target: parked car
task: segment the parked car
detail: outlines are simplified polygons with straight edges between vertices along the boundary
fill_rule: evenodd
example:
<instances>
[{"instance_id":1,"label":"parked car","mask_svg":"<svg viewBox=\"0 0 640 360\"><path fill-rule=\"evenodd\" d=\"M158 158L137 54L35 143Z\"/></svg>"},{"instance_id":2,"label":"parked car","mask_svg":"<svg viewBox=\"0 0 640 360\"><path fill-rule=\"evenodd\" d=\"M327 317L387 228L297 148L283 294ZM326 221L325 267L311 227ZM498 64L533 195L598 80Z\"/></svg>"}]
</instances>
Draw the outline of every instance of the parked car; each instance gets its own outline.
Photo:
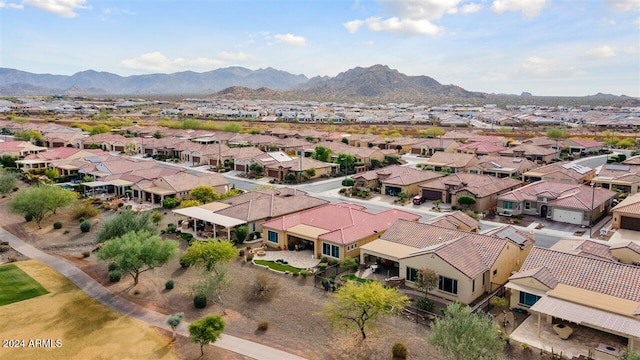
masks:
<instances>
[{"instance_id":1,"label":"parked car","mask_svg":"<svg viewBox=\"0 0 640 360\"><path fill-rule=\"evenodd\" d=\"M414 205L420 205L424 203L426 199L419 195L416 196L414 196L412 201Z\"/></svg>"}]
</instances>

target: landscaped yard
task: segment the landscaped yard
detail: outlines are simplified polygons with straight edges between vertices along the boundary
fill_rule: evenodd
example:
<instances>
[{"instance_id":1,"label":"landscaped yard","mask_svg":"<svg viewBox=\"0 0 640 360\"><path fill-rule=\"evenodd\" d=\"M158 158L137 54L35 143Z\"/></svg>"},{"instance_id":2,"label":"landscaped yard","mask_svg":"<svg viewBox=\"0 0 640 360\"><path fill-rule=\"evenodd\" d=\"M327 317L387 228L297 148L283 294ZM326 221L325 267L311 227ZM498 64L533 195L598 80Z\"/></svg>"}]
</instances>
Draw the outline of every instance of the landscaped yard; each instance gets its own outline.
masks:
<instances>
[{"instance_id":1,"label":"landscaped yard","mask_svg":"<svg viewBox=\"0 0 640 360\"><path fill-rule=\"evenodd\" d=\"M7 265L0 266L0 290L0 306L17 302L43 295L49 292L36 281L24 272L14 264L9 264Z\"/></svg>"},{"instance_id":2,"label":"landscaped yard","mask_svg":"<svg viewBox=\"0 0 640 360\"><path fill-rule=\"evenodd\" d=\"M264 260L254 260L254 263L258 265L266 266L274 270L282 272L298 273L304 269L302 269L291 266L287 264L282 264L274 261Z\"/></svg>"},{"instance_id":3,"label":"landscaped yard","mask_svg":"<svg viewBox=\"0 0 640 360\"><path fill-rule=\"evenodd\" d=\"M375 281L377 280L369 279L364 279L359 277L354 274L344 274L346 275L342 275L341 278L343 280L348 280L355 281L361 283L365 283Z\"/></svg>"},{"instance_id":4,"label":"landscaped yard","mask_svg":"<svg viewBox=\"0 0 640 360\"><path fill-rule=\"evenodd\" d=\"M49 293L30 300L2 306L0 321L0 339L24 340L24 347L6 348L0 348L0 358L7 359L96 359L100 358L121 359L179 359L170 342L170 338L161 334L156 328L111 310L88 296L59 273L41 263L31 260L17 263L17 267L48 289ZM52 348L29 347L29 341L38 339L51 340ZM4 286L0 284L1 289L4 294Z\"/></svg>"}]
</instances>

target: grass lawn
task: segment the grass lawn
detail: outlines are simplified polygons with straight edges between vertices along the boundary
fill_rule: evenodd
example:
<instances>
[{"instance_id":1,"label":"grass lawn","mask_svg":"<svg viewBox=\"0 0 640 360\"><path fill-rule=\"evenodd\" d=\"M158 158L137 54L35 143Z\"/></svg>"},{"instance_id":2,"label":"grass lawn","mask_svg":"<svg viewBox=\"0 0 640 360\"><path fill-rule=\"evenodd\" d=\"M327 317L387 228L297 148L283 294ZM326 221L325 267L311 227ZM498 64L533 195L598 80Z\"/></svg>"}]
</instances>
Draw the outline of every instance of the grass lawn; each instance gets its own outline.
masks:
<instances>
[{"instance_id":1,"label":"grass lawn","mask_svg":"<svg viewBox=\"0 0 640 360\"><path fill-rule=\"evenodd\" d=\"M15 263L20 269L48 289L49 293L29 300L1 306L0 329L0 339L24 340L26 346L13 348L0 348L0 359L10 359L14 360L29 359L150 359L173 360L179 358L170 342L170 337L165 336L152 326L114 311L94 300L58 272L37 261L31 260ZM53 347L28 347L30 339L46 339L52 341Z\"/></svg>"},{"instance_id":2,"label":"grass lawn","mask_svg":"<svg viewBox=\"0 0 640 360\"><path fill-rule=\"evenodd\" d=\"M302 269L294 267L289 265L276 263L277 262L266 260L255 260L254 258L254 263L259 265L266 266L274 270L282 272L288 271L292 273L299 273Z\"/></svg>"},{"instance_id":3,"label":"grass lawn","mask_svg":"<svg viewBox=\"0 0 640 360\"><path fill-rule=\"evenodd\" d=\"M13 264L0 266L0 290L0 306L9 304L36 297L42 295L49 293L45 288L15 265Z\"/></svg>"},{"instance_id":4,"label":"grass lawn","mask_svg":"<svg viewBox=\"0 0 640 360\"><path fill-rule=\"evenodd\" d=\"M350 280L355 281L361 283L365 283L375 281L377 280L367 279L365 279L358 277L354 274L346 274L341 276L341 278L344 280Z\"/></svg>"}]
</instances>

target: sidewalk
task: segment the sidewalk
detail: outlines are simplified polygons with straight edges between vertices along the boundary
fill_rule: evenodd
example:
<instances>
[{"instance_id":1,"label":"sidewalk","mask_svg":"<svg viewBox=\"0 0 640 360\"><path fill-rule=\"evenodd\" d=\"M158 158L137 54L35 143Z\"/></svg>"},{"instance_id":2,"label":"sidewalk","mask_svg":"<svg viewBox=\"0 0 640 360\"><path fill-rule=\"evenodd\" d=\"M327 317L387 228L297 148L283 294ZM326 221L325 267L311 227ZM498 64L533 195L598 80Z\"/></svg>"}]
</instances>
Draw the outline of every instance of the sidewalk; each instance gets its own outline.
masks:
<instances>
[{"instance_id":1,"label":"sidewalk","mask_svg":"<svg viewBox=\"0 0 640 360\"><path fill-rule=\"evenodd\" d=\"M13 249L32 259L42 262L59 272L70 280L91 297L108 307L121 313L171 332L170 328L166 323L167 315L146 308L126 300L111 292L88 275L69 262L45 253L21 240L0 226L0 238L8 242ZM254 342L225 334L213 345L257 360L304 360L302 358L284 351ZM175 333L188 337L188 323L182 322Z\"/></svg>"}]
</instances>

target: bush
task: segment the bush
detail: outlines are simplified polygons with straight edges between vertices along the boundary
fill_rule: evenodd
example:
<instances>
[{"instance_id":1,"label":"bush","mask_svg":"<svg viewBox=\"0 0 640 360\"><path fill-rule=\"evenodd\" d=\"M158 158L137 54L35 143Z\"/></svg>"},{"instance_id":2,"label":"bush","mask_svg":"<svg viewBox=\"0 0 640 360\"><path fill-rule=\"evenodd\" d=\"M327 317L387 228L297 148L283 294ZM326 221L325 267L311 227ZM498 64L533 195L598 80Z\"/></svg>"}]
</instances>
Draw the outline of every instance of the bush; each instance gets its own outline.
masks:
<instances>
[{"instance_id":1,"label":"bush","mask_svg":"<svg viewBox=\"0 0 640 360\"><path fill-rule=\"evenodd\" d=\"M110 272L118 269L118 265L115 263L109 263L108 266L108 271Z\"/></svg>"},{"instance_id":2,"label":"bush","mask_svg":"<svg viewBox=\"0 0 640 360\"><path fill-rule=\"evenodd\" d=\"M174 288L174 281L171 279L165 282L165 289L170 290Z\"/></svg>"},{"instance_id":3,"label":"bush","mask_svg":"<svg viewBox=\"0 0 640 360\"><path fill-rule=\"evenodd\" d=\"M179 261L180 265L182 268L186 268L190 266L190 263L183 257L185 256L181 257Z\"/></svg>"},{"instance_id":4,"label":"bush","mask_svg":"<svg viewBox=\"0 0 640 360\"><path fill-rule=\"evenodd\" d=\"M78 219L80 223L84 222L85 220L85 218L83 217L81 217Z\"/></svg>"},{"instance_id":5,"label":"bush","mask_svg":"<svg viewBox=\"0 0 640 360\"><path fill-rule=\"evenodd\" d=\"M354 179L351 178L347 178L342 181L342 186L344 186L349 187L354 185L355 183Z\"/></svg>"},{"instance_id":6,"label":"bush","mask_svg":"<svg viewBox=\"0 0 640 360\"><path fill-rule=\"evenodd\" d=\"M26 214L24 217L26 222L29 222L33 220L33 215L31 214Z\"/></svg>"},{"instance_id":7,"label":"bush","mask_svg":"<svg viewBox=\"0 0 640 360\"><path fill-rule=\"evenodd\" d=\"M88 201L79 201L75 203L72 209L72 215L74 219L79 219L81 223L84 219L93 217L99 214L99 210L90 203L92 202Z\"/></svg>"},{"instance_id":8,"label":"bush","mask_svg":"<svg viewBox=\"0 0 640 360\"><path fill-rule=\"evenodd\" d=\"M121 278L121 272L118 270L111 270L113 271L109 271L108 275L109 281L115 283L115 282L119 282Z\"/></svg>"},{"instance_id":9,"label":"bush","mask_svg":"<svg viewBox=\"0 0 640 360\"><path fill-rule=\"evenodd\" d=\"M255 302L269 302L277 295L280 289L280 284L278 280L266 273L257 273L255 278L251 283L247 284L244 290L245 300Z\"/></svg>"},{"instance_id":10,"label":"bush","mask_svg":"<svg viewBox=\"0 0 640 360\"><path fill-rule=\"evenodd\" d=\"M423 297L418 300L416 305L418 309L429 312L432 312L434 309L435 303L431 300L426 297Z\"/></svg>"},{"instance_id":11,"label":"bush","mask_svg":"<svg viewBox=\"0 0 640 360\"><path fill-rule=\"evenodd\" d=\"M307 270L302 270L299 272L302 277L305 278L309 275L309 271Z\"/></svg>"},{"instance_id":12,"label":"bush","mask_svg":"<svg viewBox=\"0 0 640 360\"><path fill-rule=\"evenodd\" d=\"M252 254L248 254L247 257L247 261L250 262L253 260L253 256Z\"/></svg>"},{"instance_id":13,"label":"bush","mask_svg":"<svg viewBox=\"0 0 640 360\"><path fill-rule=\"evenodd\" d=\"M53 228L56 229L61 229L62 227L62 223L58 221L56 221L55 223L54 221Z\"/></svg>"},{"instance_id":14,"label":"bush","mask_svg":"<svg viewBox=\"0 0 640 360\"><path fill-rule=\"evenodd\" d=\"M206 307L207 300L206 296L202 295L196 295L193 300L195 308L202 309Z\"/></svg>"},{"instance_id":15,"label":"bush","mask_svg":"<svg viewBox=\"0 0 640 360\"><path fill-rule=\"evenodd\" d=\"M326 263L328 262L328 258L326 257L322 257L320 261L320 263Z\"/></svg>"},{"instance_id":16,"label":"bush","mask_svg":"<svg viewBox=\"0 0 640 360\"><path fill-rule=\"evenodd\" d=\"M258 323L257 330L263 332L267 331L269 326L269 322L265 321L261 321Z\"/></svg>"},{"instance_id":17,"label":"bush","mask_svg":"<svg viewBox=\"0 0 640 360\"><path fill-rule=\"evenodd\" d=\"M85 233L90 231L91 229L91 224L90 222L85 220L80 225L80 227L81 231Z\"/></svg>"},{"instance_id":18,"label":"bush","mask_svg":"<svg viewBox=\"0 0 640 360\"><path fill-rule=\"evenodd\" d=\"M328 267L327 263L322 263L322 262L317 265L317 268L322 271L327 269L326 268Z\"/></svg>"},{"instance_id":19,"label":"bush","mask_svg":"<svg viewBox=\"0 0 640 360\"><path fill-rule=\"evenodd\" d=\"M83 258L86 258L90 256L91 252L89 251L83 251L82 254Z\"/></svg>"},{"instance_id":20,"label":"bush","mask_svg":"<svg viewBox=\"0 0 640 360\"><path fill-rule=\"evenodd\" d=\"M408 355L408 350L405 344L401 343L397 343L393 345L392 349L392 353L393 359L399 359L397 360L407 359Z\"/></svg>"}]
</instances>

